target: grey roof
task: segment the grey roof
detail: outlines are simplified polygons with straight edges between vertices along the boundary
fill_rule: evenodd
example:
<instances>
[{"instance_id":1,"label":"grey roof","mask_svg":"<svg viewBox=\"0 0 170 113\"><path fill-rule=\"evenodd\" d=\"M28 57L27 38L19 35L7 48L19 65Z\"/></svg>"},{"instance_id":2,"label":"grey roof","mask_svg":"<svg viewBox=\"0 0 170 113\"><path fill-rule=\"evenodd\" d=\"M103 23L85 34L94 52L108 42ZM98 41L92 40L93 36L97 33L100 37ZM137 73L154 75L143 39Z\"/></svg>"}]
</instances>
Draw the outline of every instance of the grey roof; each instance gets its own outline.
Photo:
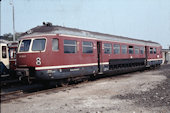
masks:
<instances>
[{"instance_id":1,"label":"grey roof","mask_svg":"<svg viewBox=\"0 0 170 113\"><path fill-rule=\"evenodd\" d=\"M55 34L60 34L69 35L78 36L94 38L100 40L114 41L119 42L123 42L127 43L136 44L147 46L147 45L154 46L158 47L161 46L159 43L155 42L142 40L129 38L127 37L113 35L101 33L95 32L84 30L77 29L75 28L71 28L59 26L48 25L44 25L42 26L38 26L34 28L33 28L26 32L22 34L21 33L21 37L26 37L38 35Z\"/></svg>"}]
</instances>

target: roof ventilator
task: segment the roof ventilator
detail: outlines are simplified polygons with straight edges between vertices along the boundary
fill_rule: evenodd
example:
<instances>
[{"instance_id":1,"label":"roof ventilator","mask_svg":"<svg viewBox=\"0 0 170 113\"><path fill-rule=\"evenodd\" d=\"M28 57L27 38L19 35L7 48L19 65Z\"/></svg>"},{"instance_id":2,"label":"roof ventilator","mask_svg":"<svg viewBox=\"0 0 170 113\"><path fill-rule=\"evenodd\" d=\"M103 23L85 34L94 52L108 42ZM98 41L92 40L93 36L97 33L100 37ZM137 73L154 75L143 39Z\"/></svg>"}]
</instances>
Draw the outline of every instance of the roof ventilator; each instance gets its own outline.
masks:
<instances>
[{"instance_id":1,"label":"roof ventilator","mask_svg":"<svg viewBox=\"0 0 170 113\"><path fill-rule=\"evenodd\" d=\"M52 23L50 22L43 22L43 25L46 26L52 26Z\"/></svg>"}]
</instances>

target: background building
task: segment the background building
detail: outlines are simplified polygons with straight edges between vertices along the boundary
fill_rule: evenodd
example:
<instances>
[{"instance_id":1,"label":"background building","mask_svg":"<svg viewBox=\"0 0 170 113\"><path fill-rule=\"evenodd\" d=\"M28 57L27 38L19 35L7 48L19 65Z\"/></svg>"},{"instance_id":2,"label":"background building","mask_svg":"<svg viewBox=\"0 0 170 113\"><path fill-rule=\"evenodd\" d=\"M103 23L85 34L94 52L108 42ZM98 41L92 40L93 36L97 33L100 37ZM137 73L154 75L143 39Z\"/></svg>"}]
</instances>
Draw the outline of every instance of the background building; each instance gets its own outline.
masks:
<instances>
[{"instance_id":1,"label":"background building","mask_svg":"<svg viewBox=\"0 0 170 113\"><path fill-rule=\"evenodd\" d=\"M170 64L170 46L169 49L162 49L163 59L163 63L166 64Z\"/></svg>"}]
</instances>

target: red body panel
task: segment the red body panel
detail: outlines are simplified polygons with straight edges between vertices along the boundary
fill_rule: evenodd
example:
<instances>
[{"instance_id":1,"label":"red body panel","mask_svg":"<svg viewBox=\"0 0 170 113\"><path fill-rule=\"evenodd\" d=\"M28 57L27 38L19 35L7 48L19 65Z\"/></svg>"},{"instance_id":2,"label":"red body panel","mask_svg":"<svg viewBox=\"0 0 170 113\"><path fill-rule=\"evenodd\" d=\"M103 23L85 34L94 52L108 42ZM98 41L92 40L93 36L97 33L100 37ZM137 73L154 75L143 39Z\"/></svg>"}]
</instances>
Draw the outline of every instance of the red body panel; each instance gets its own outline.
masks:
<instances>
[{"instance_id":1,"label":"red body panel","mask_svg":"<svg viewBox=\"0 0 170 113\"><path fill-rule=\"evenodd\" d=\"M69 37L65 37L57 35L55 36L46 36L47 41L46 48L45 52L41 52L25 53L18 53L17 56L17 66L20 67L34 67L53 66L68 65L81 64L96 63L98 62L97 53L97 42L101 42L101 49L102 51L100 56L101 58L101 63L105 62L109 62L109 59L121 59L140 58L146 58L145 51L144 54L134 54L136 53L130 54L127 51L127 54L121 54L121 47L120 50L120 54L113 54L113 44L127 45L127 46L131 45L132 46L145 47L141 45L137 45L126 43L122 43L106 41L95 40L82 38ZM68 53L70 54L64 53L64 47L63 43L65 39L70 40L76 40L77 42L77 53ZM93 53L91 54L86 54L82 53L82 42L84 41L89 41L93 42ZM157 53L155 54L149 54L149 47L147 47L148 60L149 59L157 59L159 54L159 58L162 58L161 51L161 47L156 47L157 49ZM59 50L57 51L52 51L52 38L58 38L59 40ZM112 44L112 53L110 54L105 54L104 51L103 45L104 43L108 43ZM41 58L41 65L36 65L36 58L39 58L37 57Z\"/></svg>"},{"instance_id":2,"label":"red body panel","mask_svg":"<svg viewBox=\"0 0 170 113\"><path fill-rule=\"evenodd\" d=\"M113 44L127 45L128 47L129 45L134 46L142 47L144 46L131 44L124 43L110 42L106 42L104 41L101 43L105 44L103 43L108 43L112 44L112 53L110 54L105 54L103 48L102 51L102 61L104 62L108 62L110 58L111 59L123 59L138 58L145 58L145 54L134 54L136 53L130 54L128 52L128 48L127 50L127 54L122 54L121 46L120 49L120 54L114 54L113 51Z\"/></svg>"},{"instance_id":3,"label":"red body panel","mask_svg":"<svg viewBox=\"0 0 170 113\"><path fill-rule=\"evenodd\" d=\"M82 64L95 63L97 62L97 49L96 51L94 50L93 54L84 54L81 52L82 48L80 45L81 45L82 41L81 39L77 39L71 38L72 40L76 40L78 42L77 46L78 48L77 53L71 53L67 54L62 51L64 51L63 46L63 40L69 38L63 37L48 37L47 46L45 52L26 53L18 53L17 56L17 65L20 67L33 67L50 66L68 65L78 64ZM59 40L59 50L57 51L52 51L51 46L52 42L52 38L58 38ZM41 65L39 66L36 65L36 59L37 57L41 58ZM92 40L90 40L94 43L96 43L96 41Z\"/></svg>"}]
</instances>

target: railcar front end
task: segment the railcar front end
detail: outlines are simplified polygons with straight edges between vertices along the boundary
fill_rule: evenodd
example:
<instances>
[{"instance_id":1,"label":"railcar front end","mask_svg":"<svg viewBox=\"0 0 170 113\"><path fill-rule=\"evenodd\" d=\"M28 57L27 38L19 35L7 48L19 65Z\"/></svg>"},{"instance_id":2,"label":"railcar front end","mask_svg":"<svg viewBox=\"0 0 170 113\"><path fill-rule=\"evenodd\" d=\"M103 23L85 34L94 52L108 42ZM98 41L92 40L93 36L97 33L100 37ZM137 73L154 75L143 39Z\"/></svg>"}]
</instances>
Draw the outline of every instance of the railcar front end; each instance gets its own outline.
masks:
<instances>
[{"instance_id":1,"label":"railcar front end","mask_svg":"<svg viewBox=\"0 0 170 113\"><path fill-rule=\"evenodd\" d=\"M7 76L9 76L9 61L8 48L7 44L3 43L0 43L0 72L1 78Z\"/></svg>"},{"instance_id":2,"label":"railcar front end","mask_svg":"<svg viewBox=\"0 0 170 113\"><path fill-rule=\"evenodd\" d=\"M29 80L31 79L48 80L52 80L68 78L72 78L74 77L87 75L97 73L98 71L97 55L95 51L91 54L84 55L80 54L80 49L82 48L76 47L80 45L78 45L81 41L80 39L76 41L73 39L62 37L55 35L53 36L30 37L22 39L21 38L17 55L17 67L16 72L17 70L17 75L20 76L20 79L25 78ZM86 51L91 52L90 50L94 48L90 45L93 43L88 43L87 41L83 44L85 44Z\"/></svg>"},{"instance_id":3,"label":"railcar front end","mask_svg":"<svg viewBox=\"0 0 170 113\"><path fill-rule=\"evenodd\" d=\"M146 46L147 61L147 63L146 67L156 67L161 65L163 60L162 57L162 47L160 46L156 47L152 46Z\"/></svg>"},{"instance_id":4,"label":"railcar front end","mask_svg":"<svg viewBox=\"0 0 170 113\"><path fill-rule=\"evenodd\" d=\"M35 71L35 67L37 66L41 66L43 64L42 61L42 57L48 54L45 53L46 42L47 42L45 37L40 37L38 38L29 38L23 39L20 41L17 55L17 66L16 70L17 74L20 78L20 79L24 78L31 79L35 79L35 75L36 75Z\"/></svg>"}]
</instances>

